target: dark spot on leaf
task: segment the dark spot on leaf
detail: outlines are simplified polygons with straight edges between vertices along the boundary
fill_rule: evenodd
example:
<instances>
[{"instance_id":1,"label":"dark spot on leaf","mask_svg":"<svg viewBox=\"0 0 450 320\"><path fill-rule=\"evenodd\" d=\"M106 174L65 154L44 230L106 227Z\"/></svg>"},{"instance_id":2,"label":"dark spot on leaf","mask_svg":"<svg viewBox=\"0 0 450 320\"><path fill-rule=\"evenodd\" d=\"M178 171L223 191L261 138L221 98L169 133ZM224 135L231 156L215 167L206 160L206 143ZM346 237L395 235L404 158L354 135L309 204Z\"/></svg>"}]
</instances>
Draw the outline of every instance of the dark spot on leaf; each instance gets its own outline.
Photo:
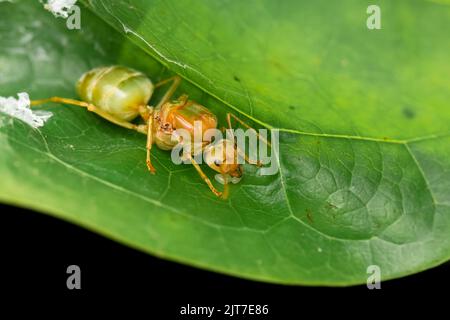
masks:
<instances>
[{"instance_id":1,"label":"dark spot on leaf","mask_svg":"<svg viewBox=\"0 0 450 320\"><path fill-rule=\"evenodd\" d=\"M290 105L289 108L291 110L295 110L296 107L292 105Z\"/></svg>"},{"instance_id":2,"label":"dark spot on leaf","mask_svg":"<svg viewBox=\"0 0 450 320\"><path fill-rule=\"evenodd\" d=\"M405 107L402 112L403 112L404 117L408 119L412 119L415 118L416 115L414 110L408 107Z\"/></svg>"},{"instance_id":3,"label":"dark spot on leaf","mask_svg":"<svg viewBox=\"0 0 450 320\"><path fill-rule=\"evenodd\" d=\"M337 206L333 205L332 203L326 202L326 206L325 207L330 210L330 209L334 210L338 209Z\"/></svg>"},{"instance_id":4,"label":"dark spot on leaf","mask_svg":"<svg viewBox=\"0 0 450 320\"><path fill-rule=\"evenodd\" d=\"M234 76L233 79L238 82L242 81L239 79L241 78L239 78L236 76Z\"/></svg>"},{"instance_id":5,"label":"dark spot on leaf","mask_svg":"<svg viewBox=\"0 0 450 320\"><path fill-rule=\"evenodd\" d=\"M312 223L314 223L312 215L312 211L310 209L306 209L306 216L308 220Z\"/></svg>"}]
</instances>

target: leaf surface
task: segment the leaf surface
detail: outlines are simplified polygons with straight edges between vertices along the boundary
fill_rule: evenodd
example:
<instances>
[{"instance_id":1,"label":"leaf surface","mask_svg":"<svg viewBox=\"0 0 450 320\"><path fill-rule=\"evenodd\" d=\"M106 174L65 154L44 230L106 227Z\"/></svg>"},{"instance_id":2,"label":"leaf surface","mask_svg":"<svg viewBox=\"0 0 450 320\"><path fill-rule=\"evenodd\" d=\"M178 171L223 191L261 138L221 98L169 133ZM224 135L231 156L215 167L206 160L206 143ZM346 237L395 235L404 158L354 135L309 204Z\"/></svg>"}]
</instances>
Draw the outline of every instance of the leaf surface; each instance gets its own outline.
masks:
<instances>
[{"instance_id":1,"label":"leaf surface","mask_svg":"<svg viewBox=\"0 0 450 320\"><path fill-rule=\"evenodd\" d=\"M1 199L6 202L37 209L84 226L117 240L159 256L204 268L253 279L293 284L345 285L366 282L368 265L380 265L383 280L416 272L446 261L450 255L450 127L450 112L446 105L450 98L448 53L450 44L444 31L450 16L448 5L425 1L381 1L383 30L369 31L366 27L366 1L229 1L104 1L88 2L88 9L82 6L82 30L67 30L63 20L56 20L38 5L0 3L0 12L8 12L0 22L0 96L27 90L34 99L56 95L75 98L74 83L83 72L99 65L122 64L144 71L155 81L169 76L168 68L186 79L180 89L218 114L221 119L230 110L258 126L280 129L279 175L261 177L250 165L245 167L246 174L241 183L233 187L228 201L217 200L209 191L191 166L174 166L167 152L155 150L154 158L157 174L150 177L145 166L145 137L115 126L83 110L61 105L47 105L43 108L55 114L42 129L35 130L0 113L0 149Z\"/></svg>"}]
</instances>

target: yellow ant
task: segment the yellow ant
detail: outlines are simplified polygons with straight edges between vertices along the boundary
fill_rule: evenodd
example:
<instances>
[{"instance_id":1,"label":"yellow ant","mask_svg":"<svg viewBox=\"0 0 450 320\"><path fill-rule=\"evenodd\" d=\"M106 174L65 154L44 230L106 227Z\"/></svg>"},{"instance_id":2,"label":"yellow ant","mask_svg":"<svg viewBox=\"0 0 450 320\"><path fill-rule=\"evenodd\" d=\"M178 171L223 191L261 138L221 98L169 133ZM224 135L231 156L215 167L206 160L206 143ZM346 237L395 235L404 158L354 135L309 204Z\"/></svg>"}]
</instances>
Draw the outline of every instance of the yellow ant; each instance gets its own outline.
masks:
<instances>
[{"instance_id":1,"label":"yellow ant","mask_svg":"<svg viewBox=\"0 0 450 320\"><path fill-rule=\"evenodd\" d=\"M83 74L78 81L76 87L82 101L54 96L50 98L30 101L32 106L50 102L66 104L82 107L119 126L139 132L147 135L146 154L147 167L151 173L155 173L150 156L152 146L155 142L160 149L171 150L180 142L172 138L173 131L181 128L186 130L193 136L195 121L201 121L202 135L206 130L217 128L217 117L207 108L192 100L188 100L188 95L181 95L177 100L169 101L179 85L181 80L180 76L174 76L159 82L154 85L146 75L130 68L115 65L114 66L95 68ZM212 144L208 141L203 141L201 149L205 156L205 162L215 171L222 175L221 181L224 185L224 190L221 192L217 190L198 164L194 159L194 154L187 155L190 161L198 173L215 195L224 199L228 197L228 182L229 178L234 183L240 179L243 173L242 165L237 162L238 155L243 156L246 162L260 166L259 162L250 160L246 154L239 151L234 141L223 139L217 143ZM155 89L172 81L172 83L155 108L147 105ZM248 129L253 129L236 116L227 112L227 122L229 129L232 129L231 118L233 118ZM143 119L144 124L137 124L130 122L139 116ZM256 133L258 137L270 145L267 141ZM231 163L225 159L235 159Z\"/></svg>"}]
</instances>

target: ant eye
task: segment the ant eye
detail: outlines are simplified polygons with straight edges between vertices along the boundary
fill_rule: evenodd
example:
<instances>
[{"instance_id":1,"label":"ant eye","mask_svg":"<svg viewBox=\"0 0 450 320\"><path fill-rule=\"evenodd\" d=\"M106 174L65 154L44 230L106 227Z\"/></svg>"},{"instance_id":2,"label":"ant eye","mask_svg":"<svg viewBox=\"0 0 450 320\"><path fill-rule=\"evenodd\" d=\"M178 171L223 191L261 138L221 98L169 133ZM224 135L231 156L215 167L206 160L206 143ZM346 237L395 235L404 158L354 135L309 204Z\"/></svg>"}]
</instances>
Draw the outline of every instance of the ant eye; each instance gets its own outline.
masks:
<instances>
[{"instance_id":1,"label":"ant eye","mask_svg":"<svg viewBox=\"0 0 450 320\"><path fill-rule=\"evenodd\" d=\"M220 166L221 162L218 160L214 160L214 164L217 166Z\"/></svg>"}]
</instances>

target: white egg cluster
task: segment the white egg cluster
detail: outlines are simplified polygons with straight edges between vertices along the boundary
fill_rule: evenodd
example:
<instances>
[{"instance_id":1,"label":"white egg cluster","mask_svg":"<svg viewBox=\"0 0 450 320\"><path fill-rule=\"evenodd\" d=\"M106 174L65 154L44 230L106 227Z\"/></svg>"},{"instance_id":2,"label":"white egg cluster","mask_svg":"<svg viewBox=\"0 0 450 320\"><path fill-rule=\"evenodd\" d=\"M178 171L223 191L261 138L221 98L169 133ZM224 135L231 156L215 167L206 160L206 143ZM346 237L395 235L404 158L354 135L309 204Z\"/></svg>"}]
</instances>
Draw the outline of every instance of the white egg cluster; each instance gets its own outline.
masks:
<instances>
[{"instance_id":1,"label":"white egg cluster","mask_svg":"<svg viewBox=\"0 0 450 320\"><path fill-rule=\"evenodd\" d=\"M11 97L0 97L0 112L7 114L24 122L33 127L33 128L42 127L47 120L52 116L51 112L39 110L33 112L30 108L30 102L29 95L25 92L21 92L23 93L18 93L18 99Z\"/></svg>"},{"instance_id":2,"label":"white egg cluster","mask_svg":"<svg viewBox=\"0 0 450 320\"><path fill-rule=\"evenodd\" d=\"M49 11L52 12L55 17L60 17L67 18L69 13L69 11L75 4L77 0L52 0L42 1L40 2L44 4L44 8Z\"/></svg>"}]
</instances>

